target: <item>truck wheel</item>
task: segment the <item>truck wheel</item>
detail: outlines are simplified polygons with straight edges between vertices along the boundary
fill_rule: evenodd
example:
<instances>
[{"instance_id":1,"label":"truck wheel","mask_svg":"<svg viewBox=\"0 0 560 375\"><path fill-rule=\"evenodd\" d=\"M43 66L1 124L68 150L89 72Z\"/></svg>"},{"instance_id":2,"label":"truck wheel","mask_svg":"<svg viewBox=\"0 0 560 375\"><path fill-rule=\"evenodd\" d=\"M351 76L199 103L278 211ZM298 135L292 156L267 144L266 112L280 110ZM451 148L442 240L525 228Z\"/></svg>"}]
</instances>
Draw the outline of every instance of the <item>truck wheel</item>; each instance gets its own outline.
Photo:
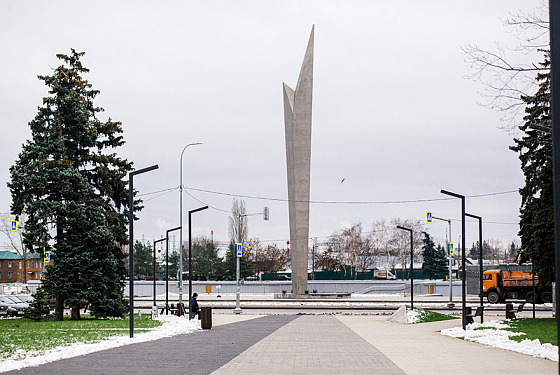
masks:
<instances>
[{"instance_id":1,"label":"truck wheel","mask_svg":"<svg viewBox=\"0 0 560 375\"><path fill-rule=\"evenodd\" d=\"M547 291L543 293L541 297L544 303L552 303L552 293L548 291Z\"/></svg>"},{"instance_id":2,"label":"truck wheel","mask_svg":"<svg viewBox=\"0 0 560 375\"><path fill-rule=\"evenodd\" d=\"M488 293L487 298L488 302L491 303L497 303L499 300L499 296L497 292L493 291L492 291Z\"/></svg>"},{"instance_id":3,"label":"truck wheel","mask_svg":"<svg viewBox=\"0 0 560 375\"><path fill-rule=\"evenodd\" d=\"M534 298L534 296L532 291L528 292L527 292L525 296L525 299L527 303L531 303L532 305Z\"/></svg>"}]
</instances>

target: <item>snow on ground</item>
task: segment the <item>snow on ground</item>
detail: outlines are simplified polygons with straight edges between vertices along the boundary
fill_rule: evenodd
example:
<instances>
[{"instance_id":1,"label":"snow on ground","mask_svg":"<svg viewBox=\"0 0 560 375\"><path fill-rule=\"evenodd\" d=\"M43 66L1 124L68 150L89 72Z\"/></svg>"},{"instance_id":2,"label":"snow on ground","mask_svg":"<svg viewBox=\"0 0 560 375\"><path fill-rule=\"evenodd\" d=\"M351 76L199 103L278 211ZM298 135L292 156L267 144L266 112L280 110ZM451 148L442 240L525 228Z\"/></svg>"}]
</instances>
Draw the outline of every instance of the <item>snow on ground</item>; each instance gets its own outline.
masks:
<instances>
[{"instance_id":1,"label":"snow on ground","mask_svg":"<svg viewBox=\"0 0 560 375\"><path fill-rule=\"evenodd\" d=\"M420 321L421 316L420 312L416 309L412 310L407 310L407 323L411 324L416 323Z\"/></svg>"},{"instance_id":2,"label":"snow on ground","mask_svg":"<svg viewBox=\"0 0 560 375\"><path fill-rule=\"evenodd\" d=\"M62 359L74 357L126 345L144 342L191 332L201 329L199 320L189 320L184 317L179 317L172 315L161 315L156 319L162 322L162 325L147 332L141 332L135 333L134 337L130 339L128 331L125 336L112 337L93 344L77 343L66 346L62 346L49 350L38 352L27 352L25 358L20 360L8 360L0 362L0 372L4 372L47 363Z\"/></svg>"},{"instance_id":3,"label":"snow on ground","mask_svg":"<svg viewBox=\"0 0 560 375\"><path fill-rule=\"evenodd\" d=\"M517 342L509 339L510 336L519 336L524 334L503 330L503 328L509 328L509 326L500 321L495 320L482 323L472 323L468 325L466 331L459 327L441 330L441 334L447 336L464 338L466 340L472 341L494 347L530 355L535 357L558 361L558 347L548 343L542 344L538 339L534 340L526 339L520 342ZM479 329L475 330L475 328L487 328L485 329Z\"/></svg>"}]
</instances>

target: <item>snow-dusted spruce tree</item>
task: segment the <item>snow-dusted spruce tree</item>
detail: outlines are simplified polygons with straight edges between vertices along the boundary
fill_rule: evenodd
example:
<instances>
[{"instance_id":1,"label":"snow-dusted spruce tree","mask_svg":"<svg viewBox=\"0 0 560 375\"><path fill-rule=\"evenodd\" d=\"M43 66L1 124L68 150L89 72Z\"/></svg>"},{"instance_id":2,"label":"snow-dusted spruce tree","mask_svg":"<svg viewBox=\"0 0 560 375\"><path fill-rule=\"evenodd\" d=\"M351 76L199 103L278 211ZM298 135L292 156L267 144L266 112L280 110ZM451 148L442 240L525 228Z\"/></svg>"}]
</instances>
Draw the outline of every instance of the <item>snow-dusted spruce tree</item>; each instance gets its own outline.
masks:
<instances>
[{"instance_id":1,"label":"snow-dusted spruce tree","mask_svg":"<svg viewBox=\"0 0 560 375\"><path fill-rule=\"evenodd\" d=\"M11 180L8 184L12 197L11 212L16 215L25 212L28 216L24 232L24 245L32 251L41 252L51 250L53 265L47 267L43 287L47 295L56 298L56 318L61 321L65 304L72 308L72 319L80 319L79 308L87 305L94 316L101 317L111 316L120 317L127 311L127 304L122 294L126 272L124 257L120 245L127 243L128 203L127 173L132 169L132 163L107 151L124 144L121 122L100 121L96 115L104 109L94 106L93 100L99 93L81 76L89 71L79 60L85 54L72 49L70 55L58 54L57 58L64 62L49 75L37 77L49 87L49 96L43 98L43 103L34 119L29 124L33 137L24 144L16 162L10 169Z\"/></svg>"}]
</instances>

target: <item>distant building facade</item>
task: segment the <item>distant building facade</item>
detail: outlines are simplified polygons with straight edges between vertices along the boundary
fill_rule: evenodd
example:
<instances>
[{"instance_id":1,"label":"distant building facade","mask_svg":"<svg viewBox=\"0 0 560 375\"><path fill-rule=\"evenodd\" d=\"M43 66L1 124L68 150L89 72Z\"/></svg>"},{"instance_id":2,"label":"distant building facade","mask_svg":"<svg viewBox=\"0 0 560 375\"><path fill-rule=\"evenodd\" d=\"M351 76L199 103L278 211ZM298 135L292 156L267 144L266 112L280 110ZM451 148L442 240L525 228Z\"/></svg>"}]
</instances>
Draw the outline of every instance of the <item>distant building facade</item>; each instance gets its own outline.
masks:
<instances>
[{"instance_id":1,"label":"distant building facade","mask_svg":"<svg viewBox=\"0 0 560 375\"><path fill-rule=\"evenodd\" d=\"M27 280L42 280L44 269L43 259L41 255L37 253L27 253L27 262L25 265L23 258L16 253L9 251L0 251L0 283L13 282L25 282L24 272L27 272Z\"/></svg>"}]
</instances>

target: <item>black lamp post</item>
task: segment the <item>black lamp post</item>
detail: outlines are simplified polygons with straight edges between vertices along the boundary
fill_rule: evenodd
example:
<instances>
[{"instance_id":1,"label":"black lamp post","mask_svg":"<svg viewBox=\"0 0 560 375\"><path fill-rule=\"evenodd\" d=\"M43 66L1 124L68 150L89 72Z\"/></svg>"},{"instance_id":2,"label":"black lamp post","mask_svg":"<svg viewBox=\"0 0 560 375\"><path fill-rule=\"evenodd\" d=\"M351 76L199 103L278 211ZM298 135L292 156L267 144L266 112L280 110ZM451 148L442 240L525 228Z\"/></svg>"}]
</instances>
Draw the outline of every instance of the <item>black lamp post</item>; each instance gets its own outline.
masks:
<instances>
[{"instance_id":1,"label":"black lamp post","mask_svg":"<svg viewBox=\"0 0 560 375\"><path fill-rule=\"evenodd\" d=\"M207 209L208 209L208 206L204 206L197 209L191 210L188 213L188 219L189 241L189 320L191 319L192 315L192 305L191 301L192 297L192 245L191 222L191 214L197 212Z\"/></svg>"},{"instance_id":2,"label":"black lamp post","mask_svg":"<svg viewBox=\"0 0 560 375\"><path fill-rule=\"evenodd\" d=\"M169 311L168 290L168 260L169 240L169 233L176 230L181 229L181 226L167 230L166 231L166 315L168 315Z\"/></svg>"},{"instance_id":3,"label":"black lamp post","mask_svg":"<svg viewBox=\"0 0 560 375\"><path fill-rule=\"evenodd\" d=\"M129 244L129 317L129 324L130 338L132 338L134 333L134 271L133 264L134 266L133 255L134 250L133 247L133 240L134 204L134 200L133 177L138 174L144 173L159 168L157 164L152 166L131 172L129 172Z\"/></svg>"},{"instance_id":4,"label":"black lamp post","mask_svg":"<svg viewBox=\"0 0 560 375\"><path fill-rule=\"evenodd\" d=\"M413 304L414 299L413 298L414 293L413 290L413 282L414 278L413 273L413 230L411 229L400 226L397 226L397 228L411 232L410 233L410 250L411 262L410 266L411 284L411 310L413 310L414 309Z\"/></svg>"},{"instance_id":5,"label":"black lamp post","mask_svg":"<svg viewBox=\"0 0 560 375\"><path fill-rule=\"evenodd\" d=\"M482 307L484 306L483 297L483 257L482 234L482 217L467 213L465 213L465 217L466 216L473 218L478 219L479 223L479 274L480 272L479 279L479 286L480 306ZM482 312L481 319L481 323L483 323L483 318L484 314Z\"/></svg>"},{"instance_id":6,"label":"black lamp post","mask_svg":"<svg viewBox=\"0 0 560 375\"><path fill-rule=\"evenodd\" d=\"M444 190L441 190L441 193L455 197L461 199L462 205L462 235L461 240L462 244L462 326L463 330L466 330L466 269L465 238L465 196Z\"/></svg>"},{"instance_id":7,"label":"black lamp post","mask_svg":"<svg viewBox=\"0 0 560 375\"><path fill-rule=\"evenodd\" d=\"M157 308L156 299L156 243L161 242L167 240L164 238L161 239L153 241L154 250L153 251L153 278L154 276L153 283L153 306Z\"/></svg>"},{"instance_id":8,"label":"black lamp post","mask_svg":"<svg viewBox=\"0 0 560 375\"><path fill-rule=\"evenodd\" d=\"M557 334L560 343L560 300L560 150L558 149L560 146L560 107L558 106L560 97L560 55L560 1L556 0L549 0L550 51L551 79L551 85L550 89L551 97L550 103L551 107L552 138L553 168L554 210L555 245L556 299ZM560 361L559 363L559 373L560 371Z\"/></svg>"}]
</instances>

